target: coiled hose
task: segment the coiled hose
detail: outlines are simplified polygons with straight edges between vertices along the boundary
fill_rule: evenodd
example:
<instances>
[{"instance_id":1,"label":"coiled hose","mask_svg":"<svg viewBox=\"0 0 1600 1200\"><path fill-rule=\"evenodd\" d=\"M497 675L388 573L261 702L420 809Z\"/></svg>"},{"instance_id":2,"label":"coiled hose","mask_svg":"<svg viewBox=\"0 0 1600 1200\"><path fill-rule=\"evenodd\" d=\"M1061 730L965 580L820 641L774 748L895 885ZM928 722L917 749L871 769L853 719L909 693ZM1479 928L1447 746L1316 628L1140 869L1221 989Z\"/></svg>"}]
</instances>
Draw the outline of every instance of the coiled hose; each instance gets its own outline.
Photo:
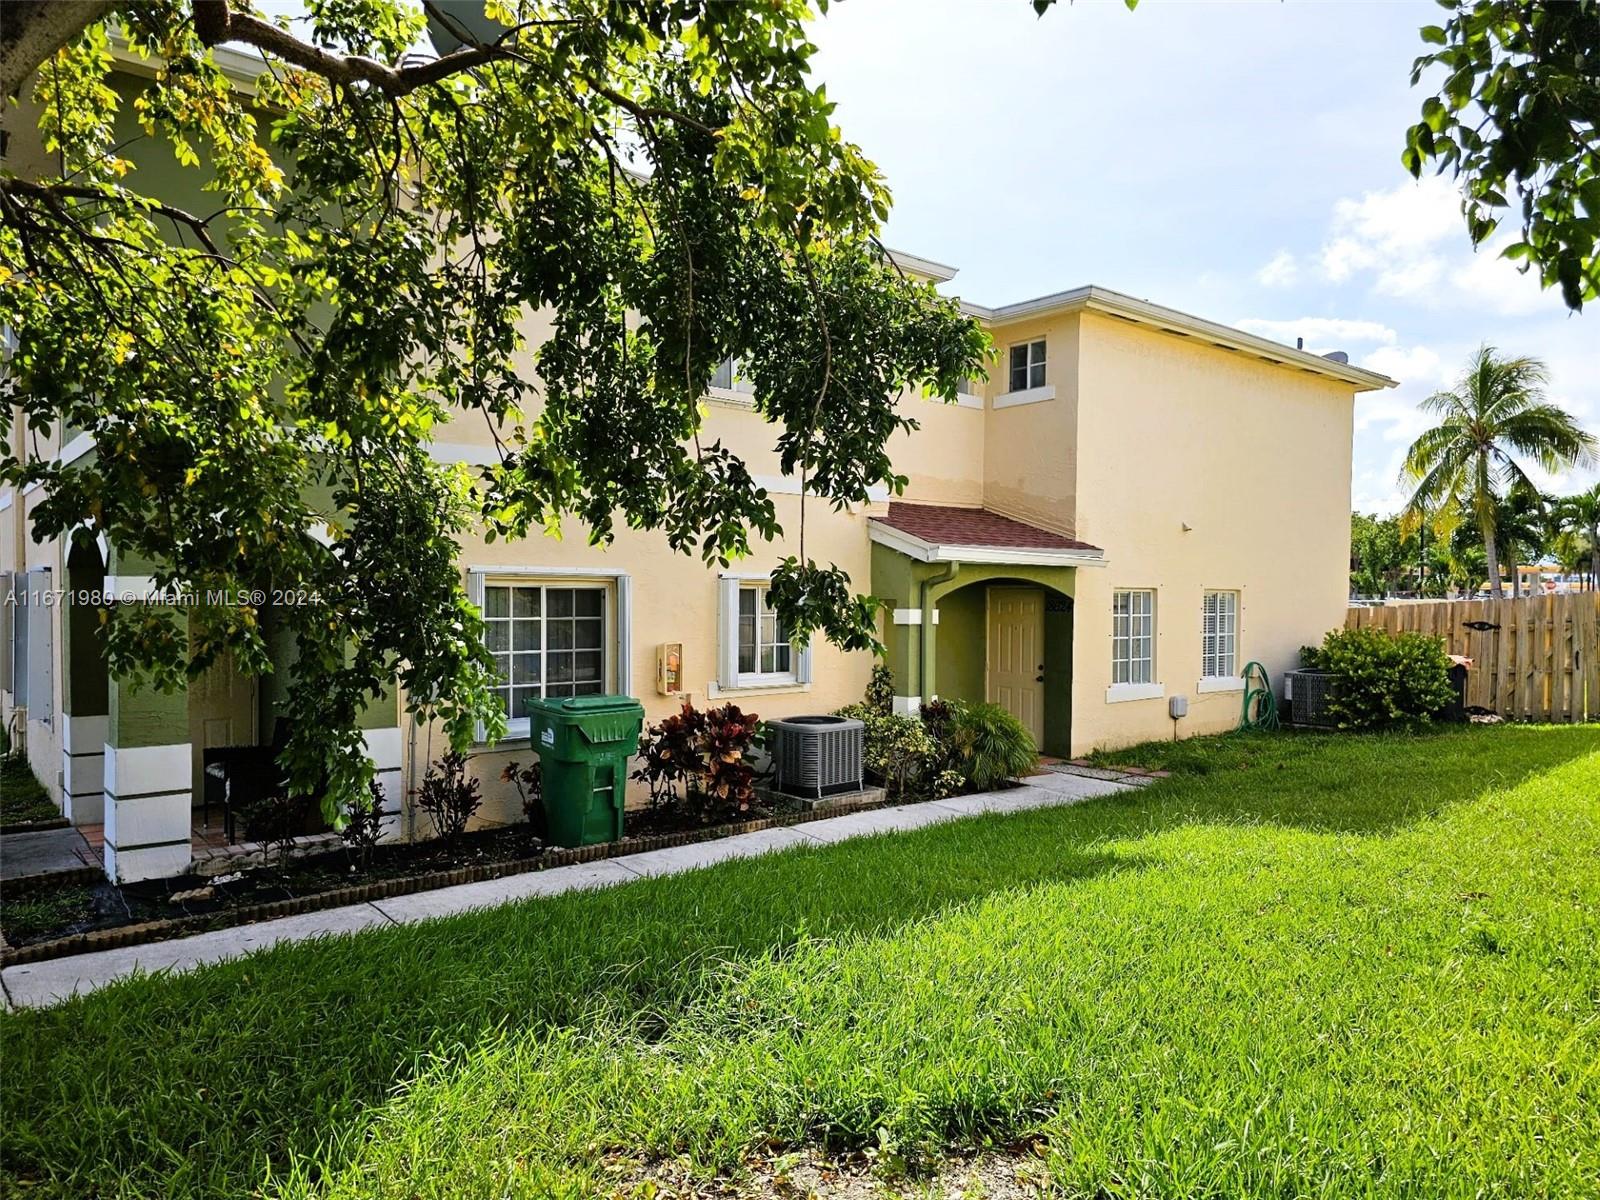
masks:
<instances>
[{"instance_id":1,"label":"coiled hose","mask_svg":"<svg viewBox=\"0 0 1600 1200\"><path fill-rule=\"evenodd\" d=\"M1239 730L1272 730L1280 727L1276 701L1265 668L1257 660L1246 664L1243 675L1244 690Z\"/></svg>"}]
</instances>

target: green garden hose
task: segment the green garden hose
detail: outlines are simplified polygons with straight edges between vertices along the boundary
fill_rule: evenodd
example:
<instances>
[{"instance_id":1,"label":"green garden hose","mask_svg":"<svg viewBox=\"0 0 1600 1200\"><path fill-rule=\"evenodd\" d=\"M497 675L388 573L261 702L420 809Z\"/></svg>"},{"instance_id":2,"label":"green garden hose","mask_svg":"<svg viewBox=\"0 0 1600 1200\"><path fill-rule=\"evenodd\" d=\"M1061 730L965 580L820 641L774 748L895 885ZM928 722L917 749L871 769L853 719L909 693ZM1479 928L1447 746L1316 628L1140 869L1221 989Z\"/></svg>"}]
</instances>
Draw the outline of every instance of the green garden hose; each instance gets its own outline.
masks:
<instances>
[{"instance_id":1,"label":"green garden hose","mask_svg":"<svg viewBox=\"0 0 1600 1200\"><path fill-rule=\"evenodd\" d=\"M1264 667L1258 661L1250 661L1243 672L1244 692L1239 730L1270 730L1278 728L1279 723L1276 700Z\"/></svg>"}]
</instances>

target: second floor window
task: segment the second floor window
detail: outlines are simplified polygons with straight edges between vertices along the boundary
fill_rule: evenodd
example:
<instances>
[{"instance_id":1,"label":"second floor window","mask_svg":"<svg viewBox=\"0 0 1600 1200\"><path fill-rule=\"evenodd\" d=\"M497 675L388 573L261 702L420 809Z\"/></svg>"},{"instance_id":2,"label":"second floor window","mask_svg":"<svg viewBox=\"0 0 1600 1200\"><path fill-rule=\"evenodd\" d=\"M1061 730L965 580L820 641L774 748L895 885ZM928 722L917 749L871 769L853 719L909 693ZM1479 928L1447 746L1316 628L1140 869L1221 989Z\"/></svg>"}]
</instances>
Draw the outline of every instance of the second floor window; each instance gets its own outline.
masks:
<instances>
[{"instance_id":1,"label":"second floor window","mask_svg":"<svg viewBox=\"0 0 1600 1200\"><path fill-rule=\"evenodd\" d=\"M1203 604L1202 643L1202 676L1209 678L1230 678L1236 676L1238 617L1238 594L1230 591L1205 592Z\"/></svg>"},{"instance_id":2,"label":"second floor window","mask_svg":"<svg viewBox=\"0 0 1600 1200\"><path fill-rule=\"evenodd\" d=\"M745 394L753 394L754 389L753 381L741 374L741 365L737 357L730 357L719 365L713 375L710 384L711 388Z\"/></svg>"},{"instance_id":3,"label":"second floor window","mask_svg":"<svg viewBox=\"0 0 1600 1200\"><path fill-rule=\"evenodd\" d=\"M1155 591L1151 590L1118 590L1113 595L1113 666L1112 684L1149 684L1154 682L1153 660Z\"/></svg>"},{"instance_id":4,"label":"second floor window","mask_svg":"<svg viewBox=\"0 0 1600 1200\"><path fill-rule=\"evenodd\" d=\"M1009 390L1013 393L1046 386L1046 342L1042 339L1010 347Z\"/></svg>"}]
</instances>

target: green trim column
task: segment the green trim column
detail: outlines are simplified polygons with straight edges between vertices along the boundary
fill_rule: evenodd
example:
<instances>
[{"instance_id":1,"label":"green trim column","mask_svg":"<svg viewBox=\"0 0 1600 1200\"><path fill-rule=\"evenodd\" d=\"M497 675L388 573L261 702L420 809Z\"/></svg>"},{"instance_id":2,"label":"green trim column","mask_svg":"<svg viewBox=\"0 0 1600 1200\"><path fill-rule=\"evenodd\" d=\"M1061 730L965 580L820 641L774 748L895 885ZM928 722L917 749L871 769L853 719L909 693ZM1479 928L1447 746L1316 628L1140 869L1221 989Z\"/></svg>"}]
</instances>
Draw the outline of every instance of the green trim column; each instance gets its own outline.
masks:
<instances>
[{"instance_id":1,"label":"green trim column","mask_svg":"<svg viewBox=\"0 0 1600 1200\"><path fill-rule=\"evenodd\" d=\"M894 688L894 711L902 713L916 712L920 706L921 689L918 669L920 642L920 614L912 561L904 555L878 544L871 546L871 592L885 602L884 663L892 673Z\"/></svg>"},{"instance_id":2,"label":"green trim column","mask_svg":"<svg viewBox=\"0 0 1600 1200\"><path fill-rule=\"evenodd\" d=\"M67 545L66 580L59 662L62 682L61 751L62 811L74 825L95 825L104 823L104 766L109 714L109 685L101 623L102 608L88 601L101 592L104 582L104 565L97 548Z\"/></svg>"},{"instance_id":3,"label":"green trim column","mask_svg":"<svg viewBox=\"0 0 1600 1200\"><path fill-rule=\"evenodd\" d=\"M121 679L110 681L104 765L104 862L107 876L118 883L182 874L190 865L193 791L187 688L164 692L146 686L136 690ZM113 548L106 583L108 591L148 596L148 565L132 562ZM168 618L187 628L187 616L182 607L168 609Z\"/></svg>"}]
</instances>

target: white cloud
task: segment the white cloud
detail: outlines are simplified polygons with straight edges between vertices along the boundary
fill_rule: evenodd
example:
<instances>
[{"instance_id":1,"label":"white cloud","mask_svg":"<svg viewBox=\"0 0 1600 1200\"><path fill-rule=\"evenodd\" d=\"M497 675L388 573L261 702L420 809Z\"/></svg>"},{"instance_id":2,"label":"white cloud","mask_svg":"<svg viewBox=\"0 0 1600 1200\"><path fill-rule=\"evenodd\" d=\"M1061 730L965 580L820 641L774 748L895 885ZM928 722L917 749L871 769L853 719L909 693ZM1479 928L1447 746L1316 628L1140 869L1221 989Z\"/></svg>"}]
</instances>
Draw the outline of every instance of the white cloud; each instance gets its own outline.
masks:
<instances>
[{"instance_id":1,"label":"white cloud","mask_svg":"<svg viewBox=\"0 0 1600 1200\"><path fill-rule=\"evenodd\" d=\"M1534 272L1523 273L1514 262L1502 257L1504 249L1519 238L1514 234L1498 236L1478 249L1467 263L1451 272L1450 278L1452 294L1461 301L1505 315L1525 315L1551 309L1552 302L1559 304L1558 293L1545 291Z\"/></svg>"},{"instance_id":2,"label":"white cloud","mask_svg":"<svg viewBox=\"0 0 1600 1200\"><path fill-rule=\"evenodd\" d=\"M1540 288L1537 278L1502 257L1505 247L1518 238L1512 230L1473 251L1460 212L1458 191L1449 180L1434 175L1420 181L1335 201L1328 231L1318 255L1322 276L1331 283L1342 283L1370 273L1373 293L1433 308L1465 308L1502 316L1523 316L1550 309L1553 294Z\"/></svg>"},{"instance_id":3,"label":"white cloud","mask_svg":"<svg viewBox=\"0 0 1600 1200\"><path fill-rule=\"evenodd\" d=\"M1388 376L1403 384L1415 383L1432 389L1447 382L1450 374L1439 354L1425 346L1402 347L1390 345L1379 348L1361 359L1360 365Z\"/></svg>"},{"instance_id":4,"label":"white cloud","mask_svg":"<svg viewBox=\"0 0 1600 1200\"><path fill-rule=\"evenodd\" d=\"M1460 194L1451 182L1441 176L1430 176L1416 182L1402 184L1390 190L1365 193L1360 200L1340 199L1334 204L1331 243L1324 251L1338 246L1342 255L1356 254L1366 266L1395 255L1414 256L1438 242L1461 232Z\"/></svg>"},{"instance_id":5,"label":"white cloud","mask_svg":"<svg viewBox=\"0 0 1600 1200\"><path fill-rule=\"evenodd\" d=\"M1257 272L1256 279L1264 287L1288 287L1293 285L1298 275L1298 266L1294 255L1286 250L1281 250Z\"/></svg>"},{"instance_id":6,"label":"white cloud","mask_svg":"<svg viewBox=\"0 0 1600 1200\"><path fill-rule=\"evenodd\" d=\"M1252 318L1237 321L1237 327L1247 332L1292 345L1297 337L1304 339L1308 348L1317 347L1335 349L1351 343L1359 344L1374 343L1389 345L1398 340L1395 330L1375 321L1317 317L1284 320Z\"/></svg>"}]
</instances>

